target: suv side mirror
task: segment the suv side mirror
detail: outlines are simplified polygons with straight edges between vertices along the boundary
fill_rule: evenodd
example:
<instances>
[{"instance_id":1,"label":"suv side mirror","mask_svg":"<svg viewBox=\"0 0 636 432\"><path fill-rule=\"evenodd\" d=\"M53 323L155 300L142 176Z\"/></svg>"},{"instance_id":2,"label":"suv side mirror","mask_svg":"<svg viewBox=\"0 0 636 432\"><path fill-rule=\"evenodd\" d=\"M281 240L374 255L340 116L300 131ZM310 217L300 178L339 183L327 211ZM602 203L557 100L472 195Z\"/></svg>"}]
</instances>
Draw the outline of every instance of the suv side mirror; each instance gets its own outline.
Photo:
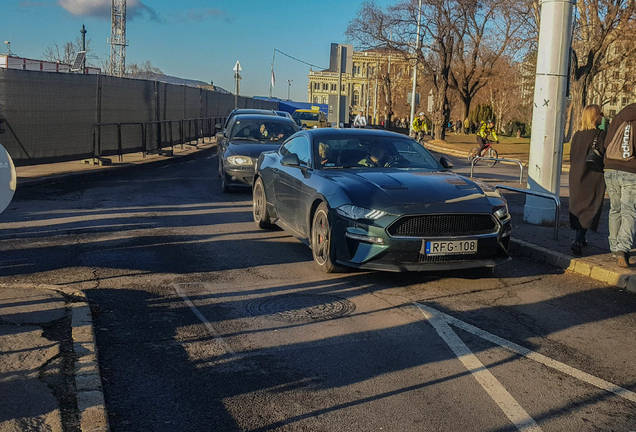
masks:
<instances>
[{"instance_id":1,"label":"suv side mirror","mask_svg":"<svg viewBox=\"0 0 636 432\"><path fill-rule=\"evenodd\" d=\"M453 164L450 160L445 157L442 156L440 159L440 163L444 169L449 169L453 168L454 165Z\"/></svg>"},{"instance_id":2,"label":"suv side mirror","mask_svg":"<svg viewBox=\"0 0 636 432\"><path fill-rule=\"evenodd\" d=\"M217 140L217 142L222 140L225 136L226 135L222 132L217 132L215 135L215 136Z\"/></svg>"},{"instance_id":3,"label":"suv side mirror","mask_svg":"<svg viewBox=\"0 0 636 432\"><path fill-rule=\"evenodd\" d=\"M215 128L218 129L222 129L222 127L223 127L221 123L219 123L215 125Z\"/></svg>"},{"instance_id":4,"label":"suv side mirror","mask_svg":"<svg viewBox=\"0 0 636 432\"><path fill-rule=\"evenodd\" d=\"M283 165L293 167L298 167L300 166L300 162L298 157L297 154L293 153L289 153L282 157L281 164Z\"/></svg>"}]
</instances>

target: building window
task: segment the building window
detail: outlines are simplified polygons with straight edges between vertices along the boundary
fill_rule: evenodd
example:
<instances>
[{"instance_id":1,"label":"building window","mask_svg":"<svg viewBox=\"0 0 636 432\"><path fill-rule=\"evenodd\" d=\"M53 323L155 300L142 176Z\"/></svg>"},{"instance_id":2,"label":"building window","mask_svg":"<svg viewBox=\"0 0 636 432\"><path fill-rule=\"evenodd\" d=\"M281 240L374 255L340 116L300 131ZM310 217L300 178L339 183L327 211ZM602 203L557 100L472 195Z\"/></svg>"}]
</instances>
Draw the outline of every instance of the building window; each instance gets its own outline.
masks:
<instances>
[{"instance_id":1,"label":"building window","mask_svg":"<svg viewBox=\"0 0 636 432\"><path fill-rule=\"evenodd\" d=\"M337 89L337 84L331 84L331 91L335 92Z\"/></svg>"},{"instance_id":2,"label":"building window","mask_svg":"<svg viewBox=\"0 0 636 432\"><path fill-rule=\"evenodd\" d=\"M325 97L323 97L323 104L328 104L328 99L325 95Z\"/></svg>"},{"instance_id":3,"label":"building window","mask_svg":"<svg viewBox=\"0 0 636 432\"><path fill-rule=\"evenodd\" d=\"M615 71L613 75L613 78L616 79L620 79L620 71Z\"/></svg>"},{"instance_id":4,"label":"building window","mask_svg":"<svg viewBox=\"0 0 636 432\"><path fill-rule=\"evenodd\" d=\"M628 101L627 103L627 97L622 97L622 104L623 106L627 105Z\"/></svg>"},{"instance_id":5,"label":"building window","mask_svg":"<svg viewBox=\"0 0 636 432\"><path fill-rule=\"evenodd\" d=\"M615 105L613 106L617 105L617 97L613 97L611 101L611 105Z\"/></svg>"},{"instance_id":6,"label":"building window","mask_svg":"<svg viewBox=\"0 0 636 432\"><path fill-rule=\"evenodd\" d=\"M353 95L353 101L352 105L355 107L357 107L359 104L359 92L358 90L354 90Z\"/></svg>"},{"instance_id":7,"label":"building window","mask_svg":"<svg viewBox=\"0 0 636 432\"><path fill-rule=\"evenodd\" d=\"M612 117L614 117L616 114L616 110L610 110L609 112L609 116Z\"/></svg>"},{"instance_id":8,"label":"building window","mask_svg":"<svg viewBox=\"0 0 636 432\"><path fill-rule=\"evenodd\" d=\"M314 83L314 90L319 90L320 83L319 85L319 83Z\"/></svg>"},{"instance_id":9,"label":"building window","mask_svg":"<svg viewBox=\"0 0 636 432\"><path fill-rule=\"evenodd\" d=\"M314 103L319 104L320 102L320 97L318 96L314 96L313 104Z\"/></svg>"}]
</instances>

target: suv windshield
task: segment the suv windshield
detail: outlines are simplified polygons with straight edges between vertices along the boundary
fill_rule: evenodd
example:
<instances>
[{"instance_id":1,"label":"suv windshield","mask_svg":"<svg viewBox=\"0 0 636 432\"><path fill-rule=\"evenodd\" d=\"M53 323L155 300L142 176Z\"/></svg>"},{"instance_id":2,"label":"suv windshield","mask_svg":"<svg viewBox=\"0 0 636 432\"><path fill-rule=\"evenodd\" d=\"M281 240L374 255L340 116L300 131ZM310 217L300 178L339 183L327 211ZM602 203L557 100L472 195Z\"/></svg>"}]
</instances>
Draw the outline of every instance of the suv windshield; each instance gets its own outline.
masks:
<instances>
[{"instance_id":1,"label":"suv windshield","mask_svg":"<svg viewBox=\"0 0 636 432\"><path fill-rule=\"evenodd\" d=\"M314 139L314 145L323 169L340 168L384 168L388 167L399 168L420 168L438 170L442 168L434 157L418 143L410 139L395 137L362 136L340 137L323 137Z\"/></svg>"},{"instance_id":2,"label":"suv windshield","mask_svg":"<svg viewBox=\"0 0 636 432\"><path fill-rule=\"evenodd\" d=\"M282 142L297 131L297 127L290 122L283 122L256 120L237 120L234 125L229 136L229 140L241 140L259 142L267 142L278 141Z\"/></svg>"},{"instance_id":3,"label":"suv windshield","mask_svg":"<svg viewBox=\"0 0 636 432\"><path fill-rule=\"evenodd\" d=\"M302 120L315 121L319 121L319 114L316 112L295 112L292 117Z\"/></svg>"}]
</instances>

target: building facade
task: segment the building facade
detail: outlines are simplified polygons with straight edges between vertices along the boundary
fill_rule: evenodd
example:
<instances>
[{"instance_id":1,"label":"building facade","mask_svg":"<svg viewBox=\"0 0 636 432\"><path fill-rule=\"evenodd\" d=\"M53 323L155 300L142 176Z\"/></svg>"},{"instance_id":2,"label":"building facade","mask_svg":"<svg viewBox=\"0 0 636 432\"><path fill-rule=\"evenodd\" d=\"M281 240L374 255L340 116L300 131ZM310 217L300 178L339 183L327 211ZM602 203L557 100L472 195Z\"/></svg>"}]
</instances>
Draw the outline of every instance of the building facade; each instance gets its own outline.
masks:
<instances>
[{"instance_id":1,"label":"building facade","mask_svg":"<svg viewBox=\"0 0 636 432\"><path fill-rule=\"evenodd\" d=\"M406 99L406 93L411 90L413 67L400 53L383 50L368 50L366 51L354 51L352 73L343 73L340 94L349 97L350 103L349 111L352 115L363 111L373 124L378 124L387 118L388 111L393 111L393 118L405 118L409 116L410 107ZM313 71L309 72L308 95L308 102L313 103L327 104L330 94L338 94L338 72L328 71ZM388 104L389 85L392 103Z\"/></svg>"}]
</instances>

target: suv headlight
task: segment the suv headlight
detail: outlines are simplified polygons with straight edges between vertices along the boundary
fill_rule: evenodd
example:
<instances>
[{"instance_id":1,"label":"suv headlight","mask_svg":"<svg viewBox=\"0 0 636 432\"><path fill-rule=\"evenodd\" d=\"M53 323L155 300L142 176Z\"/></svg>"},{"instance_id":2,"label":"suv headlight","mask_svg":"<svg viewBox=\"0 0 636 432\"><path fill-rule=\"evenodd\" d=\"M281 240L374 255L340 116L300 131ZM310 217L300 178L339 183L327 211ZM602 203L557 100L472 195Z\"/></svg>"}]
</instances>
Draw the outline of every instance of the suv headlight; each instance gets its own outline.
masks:
<instances>
[{"instance_id":1,"label":"suv headlight","mask_svg":"<svg viewBox=\"0 0 636 432\"><path fill-rule=\"evenodd\" d=\"M504 221L509 219L510 217L507 204L502 205L504 206L497 207L495 211L494 212L495 216L500 220Z\"/></svg>"},{"instance_id":2,"label":"suv headlight","mask_svg":"<svg viewBox=\"0 0 636 432\"><path fill-rule=\"evenodd\" d=\"M233 165L245 166L246 165L252 165L253 163L252 159L250 157L244 156L229 156L227 159L228 162Z\"/></svg>"},{"instance_id":3,"label":"suv headlight","mask_svg":"<svg viewBox=\"0 0 636 432\"><path fill-rule=\"evenodd\" d=\"M352 205L343 205L336 209L337 213L347 218L355 220L362 219L377 220L382 217L386 215L387 213L383 211L364 208Z\"/></svg>"}]
</instances>

